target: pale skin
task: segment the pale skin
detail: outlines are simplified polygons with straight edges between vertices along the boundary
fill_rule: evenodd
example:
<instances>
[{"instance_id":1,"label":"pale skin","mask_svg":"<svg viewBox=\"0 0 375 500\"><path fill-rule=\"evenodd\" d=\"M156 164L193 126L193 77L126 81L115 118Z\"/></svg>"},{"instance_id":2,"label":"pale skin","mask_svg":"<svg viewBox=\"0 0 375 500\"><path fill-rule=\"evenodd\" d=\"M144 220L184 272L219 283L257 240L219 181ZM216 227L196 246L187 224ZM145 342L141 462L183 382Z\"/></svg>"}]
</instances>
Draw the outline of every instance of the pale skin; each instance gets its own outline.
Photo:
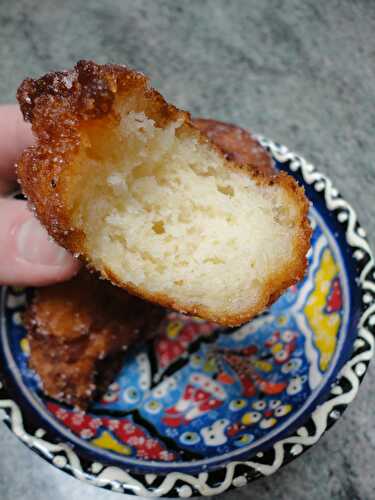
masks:
<instances>
[{"instance_id":1,"label":"pale skin","mask_svg":"<svg viewBox=\"0 0 375 500\"><path fill-rule=\"evenodd\" d=\"M32 286L41 286L67 280L76 274L79 268L79 263L73 256L50 239L46 231L28 208L25 201L10 199L8 195L17 187L16 180L15 163L24 149L33 144L34 140L30 126L24 122L18 107L14 105L1 105L0 110L0 284L7 285Z\"/></svg>"}]
</instances>

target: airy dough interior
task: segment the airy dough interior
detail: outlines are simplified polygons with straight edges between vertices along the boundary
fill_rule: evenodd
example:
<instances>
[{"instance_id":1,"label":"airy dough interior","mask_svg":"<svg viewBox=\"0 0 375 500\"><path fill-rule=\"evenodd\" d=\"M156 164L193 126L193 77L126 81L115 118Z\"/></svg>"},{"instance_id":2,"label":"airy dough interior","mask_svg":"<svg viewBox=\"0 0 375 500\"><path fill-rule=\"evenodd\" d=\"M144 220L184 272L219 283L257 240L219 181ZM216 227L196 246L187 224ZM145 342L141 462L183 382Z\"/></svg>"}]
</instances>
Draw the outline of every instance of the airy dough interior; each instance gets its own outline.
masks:
<instances>
[{"instance_id":1,"label":"airy dough interior","mask_svg":"<svg viewBox=\"0 0 375 500\"><path fill-rule=\"evenodd\" d=\"M82 149L77 167L77 188L74 203L75 224L86 232L86 241L94 266L99 269L107 268L125 283L148 290L152 293L173 296L177 302L194 305L199 304L210 309L241 312L256 304L264 290L264 277L275 271L291 259L298 207L283 188L276 184L259 186L244 171L228 168L228 164L220 154L188 133L180 120L161 125L145 114L145 109L138 111L129 100L116 102L117 110L121 117L116 128L108 127L108 132L95 130L95 125L87 131L86 148Z\"/></svg>"}]
</instances>

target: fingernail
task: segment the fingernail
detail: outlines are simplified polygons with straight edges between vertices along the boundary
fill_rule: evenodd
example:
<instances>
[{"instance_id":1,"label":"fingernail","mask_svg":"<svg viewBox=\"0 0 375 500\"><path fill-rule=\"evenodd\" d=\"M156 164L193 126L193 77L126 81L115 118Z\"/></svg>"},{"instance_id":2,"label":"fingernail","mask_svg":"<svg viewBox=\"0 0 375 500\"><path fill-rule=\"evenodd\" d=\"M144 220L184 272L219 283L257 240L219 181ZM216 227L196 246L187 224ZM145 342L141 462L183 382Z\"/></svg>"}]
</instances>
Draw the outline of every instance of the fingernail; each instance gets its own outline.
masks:
<instances>
[{"instance_id":1,"label":"fingernail","mask_svg":"<svg viewBox=\"0 0 375 500\"><path fill-rule=\"evenodd\" d=\"M35 217L30 217L19 226L16 236L16 244L19 258L31 263L49 266L61 266L72 259L71 255L66 250L59 246L52 240L49 237L47 232Z\"/></svg>"}]
</instances>

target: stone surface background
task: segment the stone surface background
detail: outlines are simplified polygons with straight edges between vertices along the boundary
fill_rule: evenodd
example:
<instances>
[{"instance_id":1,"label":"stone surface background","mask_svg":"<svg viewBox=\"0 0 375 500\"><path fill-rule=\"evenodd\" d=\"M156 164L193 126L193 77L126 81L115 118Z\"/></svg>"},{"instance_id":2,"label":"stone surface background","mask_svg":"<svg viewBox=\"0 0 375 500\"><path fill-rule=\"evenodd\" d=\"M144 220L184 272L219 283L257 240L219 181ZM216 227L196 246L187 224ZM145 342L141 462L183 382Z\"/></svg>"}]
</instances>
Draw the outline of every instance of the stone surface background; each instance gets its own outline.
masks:
<instances>
[{"instance_id":1,"label":"stone surface background","mask_svg":"<svg viewBox=\"0 0 375 500\"><path fill-rule=\"evenodd\" d=\"M373 247L375 243L375 141L375 2L371 0L283 0L192 0L188 1L176 0L51 0L0 0L0 103L14 102L17 85L25 76L37 76L49 70L70 67L80 58L93 58L100 62L112 61L130 65L150 75L154 85L171 101L195 115L231 121L283 143L304 156L333 178L336 185L359 213ZM375 389L373 364L361 388L358 398L335 427L311 450L275 475L220 497L224 499L301 500L370 500L375 498ZM120 496L81 483L53 468L27 449L1 424L0 429L0 499L55 500L117 500Z\"/></svg>"}]
</instances>

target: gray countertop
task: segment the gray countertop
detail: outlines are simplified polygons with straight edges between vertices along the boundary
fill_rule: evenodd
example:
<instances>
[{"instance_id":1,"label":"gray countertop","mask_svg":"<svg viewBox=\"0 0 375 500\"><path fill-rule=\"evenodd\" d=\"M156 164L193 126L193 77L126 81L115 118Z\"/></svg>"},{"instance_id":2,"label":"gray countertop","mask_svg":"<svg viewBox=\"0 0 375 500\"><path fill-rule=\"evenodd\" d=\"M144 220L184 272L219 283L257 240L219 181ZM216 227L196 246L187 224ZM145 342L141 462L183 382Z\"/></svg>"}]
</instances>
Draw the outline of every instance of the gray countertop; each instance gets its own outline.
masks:
<instances>
[{"instance_id":1,"label":"gray countertop","mask_svg":"<svg viewBox=\"0 0 375 500\"><path fill-rule=\"evenodd\" d=\"M26 76L37 76L49 70L70 67L80 58L92 58L100 62L110 61L127 64L150 74L154 85L171 101L197 115L234 122L289 146L307 158L334 179L336 185L357 210L373 247L375 242L375 141L375 2L371 0L317 1L237 0L186 1L78 0L32 0L26 1L0 0L0 102L13 102L17 85ZM222 498L340 500L370 500L375 498L375 391L373 362L356 400L337 424L315 447L275 475L223 496ZM4 425L0 425L0 500L22 499L41 500L118 499L118 495L80 483L44 462L14 438Z\"/></svg>"}]
</instances>

